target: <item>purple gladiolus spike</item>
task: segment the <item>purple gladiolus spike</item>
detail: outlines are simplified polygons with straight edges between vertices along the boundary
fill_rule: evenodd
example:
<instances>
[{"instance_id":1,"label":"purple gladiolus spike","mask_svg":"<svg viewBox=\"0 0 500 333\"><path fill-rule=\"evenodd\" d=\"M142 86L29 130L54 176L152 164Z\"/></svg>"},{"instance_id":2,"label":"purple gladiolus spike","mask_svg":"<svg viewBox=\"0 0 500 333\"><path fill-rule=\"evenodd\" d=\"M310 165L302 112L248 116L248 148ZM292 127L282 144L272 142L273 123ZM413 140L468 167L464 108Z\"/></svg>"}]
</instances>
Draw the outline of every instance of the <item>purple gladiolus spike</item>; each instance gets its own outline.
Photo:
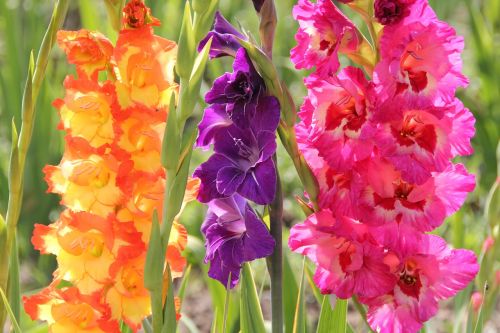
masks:
<instances>
[{"instance_id":1,"label":"purple gladiolus spike","mask_svg":"<svg viewBox=\"0 0 500 333\"><path fill-rule=\"evenodd\" d=\"M243 198L237 195L226 198L213 200L208 204L209 208L206 219L202 226L202 231L206 239L206 253L205 262L210 262L209 276L219 281L226 287L230 276L229 288L233 288L238 283L241 267L243 263L268 256L274 251L275 242L264 223L260 220Z\"/></svg>"},{"instance_id":2,"label":"purple gladiolus spike","mask_svg":"<svg viewBox=\"0 0 500 333\"><path fill-rule=\"evenodd\" d=\"M237 37L244 40L248 39L235 28L218 12L215 15L214 25L212 29L199 44L198 51L201 51L208 41L212 38L212 42L209 54L210 59L226 56L235 56L237 51L241 46L236 38Z\"/></svg>"}]
</instances>

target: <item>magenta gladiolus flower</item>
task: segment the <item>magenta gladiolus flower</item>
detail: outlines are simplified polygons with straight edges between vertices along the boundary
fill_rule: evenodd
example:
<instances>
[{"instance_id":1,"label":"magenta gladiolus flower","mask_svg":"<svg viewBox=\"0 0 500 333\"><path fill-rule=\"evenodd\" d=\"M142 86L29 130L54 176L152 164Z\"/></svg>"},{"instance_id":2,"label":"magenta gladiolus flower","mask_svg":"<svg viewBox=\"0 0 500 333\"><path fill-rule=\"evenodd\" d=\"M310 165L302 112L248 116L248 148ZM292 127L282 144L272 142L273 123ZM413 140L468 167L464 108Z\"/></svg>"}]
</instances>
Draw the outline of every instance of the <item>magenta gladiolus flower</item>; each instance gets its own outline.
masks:
<instances>
[{"instance_id":1,"label":"magenta gladiolus flower","mask_svg":"<svg viewBox=\"0 0 500 333\"><path fill-rule=\"evenodd\" d=\"M476 258L473 252L468 250L453 250L449 248L444 240L434 235L423 235L419 242L411 242L402 247L401 251L393 255L391 260L386 259L398 281L391 292L375 298L364 298L360 300L369 306L367 317L369 324L375 331L399 333L416 332L422 327L422 323L428 320L435 315L438 309L438 302L451 297L464 288L473 280L479 269Z\"/></svg>"},{"instance_id":2,"label":"magenta gladiolus flower","mask_svg":"<svg viewBox=\"0 0 500 333\"><path fill-rule=\"evenodd\" d=\"M408 224L420 231L430 231L440 226L445 218L455 212L463 203L467 194L475 188L475 177L467 172L461 163L456 165L450 164L442 173L432 173L432 177L421 185L405 182L398 171L388 161L377 159L370 159L358 164L358 171L361 177L363 185L358 203L358 218L371 225L378 225L390 223L399 224L399 223Z\"/></svg>"},{"instance_id":3,"label":"magenta gladiolus flower","mask_svg":"<svg viewBox=\"0 0 500 333\"><path fill-rule=\"evenodd\" d=\"M440 104L453 102L455 91L458 87L465 87L468 83L467 78L461 73L462 65L460 54L464 47L463 38L457 36L453 28L439 21L432 21L426 24L425 20L416 22L408 23L404 20L400 25L386 27L380 42L382 61L375 67L374 80L381 95L389 99L401 94L428 98L432 101L441 101Z\"/></svg>"},{"instance_id":4,"label":"magenta gladiolus flower","mask_svg":"<svg viewBox=\"0 0 500 333\"><path fill-rule=\"evenodd\" d=\"M298 43L296 47L291 50L291 60L298 69L309 69L315 67L317 72L321 75L327 75L336 72L340 65L338 58L338 52L345 53L355 52L361 42L361 37L358 30L350 20L329 0L318 0L315 4L308 0L300 0L293 10L293 16L299 23L300 27L295 37Z\"/></svg>"},{"instance_id":5,"label":"magenta gladiolus flower","mask_svg":"<svg viewBox=\"0 0 500 333\"><path fill-rule=\"evenodd\" d=\"M329 210L324 210L310 216L303 224L296 225L292 228L289 240L289 246L294 251L307 256L318 265L314 280L323 293L333 293L342 298L349 298L354 294L366 297L372 297L381 295L393 289L397 279L390 271L390 267L384 263L384 249L371 236L367 226L348 218L335 219Z\"/></svg>"},{"instance_id":6,"label":"magenta gladiolus flower","mask_svg":"<svg viewBox=\"0 0 500 333\"><path fill-rule=\"evenodd\" d=\"M373 87L366 79L360 68L346 67L337 75L324 78L315 76L308 78L306 84L309 89L309 93L300 113L301 118L315 128L310 139L319 154L323 158L336 170L341 171L350 169L355 161L363 160L372 154L373 142L372 138L376 128L370 120L372 111L373 97Z\"/></svg>"},{"instance_id":7,"label":"magenta gladiolus flower","mask_svg":"<svg viewBox=\"0 0 500 333\"><path fill-rule=\"evenodd\" d=\"M402 177L406 182L422 184L428 180L432 172L442 172L447 168L450 159L458 155L467 155L472 153L470 141L474 134L474 117L462 104L459 100L442 107L437 107L431 104L421 106L421 98L396 97L387 102L378 109L377 117L379 117L380 125L374 139L382 155L391 162L402 173Z\"/></svg>"},{"instance_id":8,"label":"magenta gladiolus flower","mask_svg":"<svg viewBox=\"0 0 500 333\"><path fill-rule=\"evenodd\" d=\"M237 195L221 199L215 199L208 204L209 208L205 221L202 226L202 231L206 239L206 246L207 250L205 260L206 263L210 262L209 276L221 282L224 286L228 286L228 280L230 276L229 286L232 288L236 285L239 279L240 270L243 263L268 256L274 251L275 242L264 223L260 220L243 198Z\"/></svg>"}]
</instances>

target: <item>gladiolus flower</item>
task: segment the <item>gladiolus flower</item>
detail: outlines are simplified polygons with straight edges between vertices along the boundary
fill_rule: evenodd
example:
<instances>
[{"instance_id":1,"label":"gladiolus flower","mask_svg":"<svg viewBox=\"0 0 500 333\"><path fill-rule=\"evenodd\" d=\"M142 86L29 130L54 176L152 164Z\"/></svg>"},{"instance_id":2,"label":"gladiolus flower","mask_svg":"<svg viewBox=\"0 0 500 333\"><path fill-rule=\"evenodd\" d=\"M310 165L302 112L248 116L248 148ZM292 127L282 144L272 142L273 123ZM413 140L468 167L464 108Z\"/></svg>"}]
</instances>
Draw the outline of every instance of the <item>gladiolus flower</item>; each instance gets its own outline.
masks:
<instances>
[{"instance_id":1,"label":"gladiolus flower","mask_svg":"<svg viewBox=\"0 0 500 333\"><path fill-rule=\"evenodd\" d=\"M120 333L119 325L117 320L111 319L109 307L101 302L100 298L98 293L87 296L80 293L77 288L71 287L72 288L57 289L54 284L37 294L27 297L23 297L24 306L28 314L33 320L40 319L46 321L49 326L49 332L55 333L64 332L113 333Z\"/></svg>"},{"instance_id":2,"label":"gladiolus flower","mask_svg":"<svg viewBox=\"0 0 500 333\"><path fill-rule=\"evenodd\" d=\"M393 272L399 279L392 292L372 299L360 299L369 306L367 318L372 328L377 331L401 333L408 332L416 332L422 327L422 323L426 321L436 313L438 308L438 302L453 296L460 290L466 287L469 282L473 280L479 269L475 255L472 251L464 250L453 250L449 248L444 240L435 235L424 235L419 242L412 242L406 245L398 256L399 260L393 262Z\"/></svg>"},{"instance_id":3,"label":"gladiolus flower","mask_svg":"<svg viewBox=\"0 0 500 333\"><path fill-rule=\"evenodd\" d=\"M299 69L303 68L308 69L315 67L317 72L321 75L326 75L335 73L338 69L340 65L337 54L338 52L345 53L351 53L357 51L362 42L362 38L359 32L353 23L329 0L318 0L317 3L313 3L308 0L300 0L293 10L293 16L299 23L300 27L295 37L298 43L296 47L291 50L291 59L295 66Z\"/></svg>"},{"instance_id":4,"label":"gladiolus flower","mask_svg":"<svg viewBox=\"0 0 500 333\"><path fill-rule=\"evenodd\" d=\"M220 129L214 137L214 150L215 154L195 171L194 176L201 179L201 185L198 199L202 202L207 202L215 198L227 197L237 193L259 204L267 204L273 200L276 187L276 176L275 167L272 157L276 149L275 134L279 120L279 109L275 97L263 97L258 103L254 117L251 121L250 128L242 129L234 125Z\"/></svg>"},{"instance_id":5,"label":"gladiolus flower","mask_svg":"<svg viewBox=\"0 0 500 333\"><path fill-rule=\"evenodd\" d=\"M211 263L209 272L209 276L220 281L224 286L228 285L228 279L230 278L230 288L232 288L238 283L240 271L243 263L268 256L273 252L275 242L264 223L260 220L243 198L236 195L226 198L210 201L206 219L202 227L202 231L206 238L206 244L207 250L205 261Z\"/></svg>"},{"instance_id":6,"label":"gladiolus flower","mask_svg":"<svg viewBox=\"0 0 500 333\"><path fill-rule=\"evenodd\" d=\"M77 31L58 31L57 36L57 42L60 48L66 53L69 62L76 65L79 76L86 78L90 78L96 82L98 72L107 68L111 59L113 47L110 41L103 35L97 32L93 32L84 29Z\"/></svg>"},{"instance_id":7,"label":"gladiolus flower","mask_svg":"<svg viewBox=\"0 0 500 333\"><path fill-rule=\"evenodd\" d=\"M366 226L354 220L346 218L334 219L332 213L326 209L312 215L302 224L297 225L292 228L289 241L290 248L294 251L307 256L318 265L314 280L323 293L333 293L341 298L349 298L354 294L371 297L380 295L391 290L396 282L396 278L391 273L388 266L384 263L384 251L371 236Z\"/></svg>"}]
</instances>

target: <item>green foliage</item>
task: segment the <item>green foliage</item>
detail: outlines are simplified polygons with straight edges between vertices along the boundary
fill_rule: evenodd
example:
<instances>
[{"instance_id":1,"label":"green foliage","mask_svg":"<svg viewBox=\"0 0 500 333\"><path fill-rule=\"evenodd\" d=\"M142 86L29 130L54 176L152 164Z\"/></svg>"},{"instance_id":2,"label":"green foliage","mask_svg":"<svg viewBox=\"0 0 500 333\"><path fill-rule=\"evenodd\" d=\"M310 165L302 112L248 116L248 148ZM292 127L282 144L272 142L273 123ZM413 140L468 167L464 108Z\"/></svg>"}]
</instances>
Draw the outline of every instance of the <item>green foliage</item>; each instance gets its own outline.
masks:
<instances>
[{"instance_id":1,"label":"green foliage","mask_svg":"<svg viewBox=\"0 0 500 333\"><path fill-rule=\"evenodd\" d=\"M241 333L261 333L266 332L263 316L251 269L249 263L244 263L241 275L241 298L240 303L241 329Z\"/></svg>"}]
</instances>

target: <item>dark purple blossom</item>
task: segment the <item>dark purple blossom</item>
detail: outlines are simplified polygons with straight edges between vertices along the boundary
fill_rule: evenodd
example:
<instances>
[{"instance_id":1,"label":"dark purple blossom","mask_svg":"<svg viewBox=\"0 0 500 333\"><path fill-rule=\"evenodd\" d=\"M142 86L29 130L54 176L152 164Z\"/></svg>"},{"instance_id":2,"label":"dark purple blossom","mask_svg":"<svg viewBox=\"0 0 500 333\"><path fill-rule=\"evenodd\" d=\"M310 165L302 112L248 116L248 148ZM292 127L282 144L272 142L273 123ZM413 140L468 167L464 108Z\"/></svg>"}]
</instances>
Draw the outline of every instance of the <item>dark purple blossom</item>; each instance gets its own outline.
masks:
<instances>
[{"instance_id":1,"label":"dark purple blossom","mask_svg":"<svg viewBox=\"0 0 500 333\"><path fill-rule=\"evenodd\" d=\"M195 170L194 176L201 179L201 183L198 200L202 202L208 202L213 199L227 197L237 193L258 204L269 204L273 199L275 194L276 180L276 171L272 157L276 149L276 143L275 132L279 123L279 104L275 97L263 96L258 101L254 116L251 120L249 127L243 129L233 124L227 126L220 109L210 108L205 111L210 113L204 117L205 124L209 124L208 118L216 119L214 127L207 126L202 128L200 123L200 137L204 143L214 142L214 154L208 160Z\"/></svg>"},{"instance_id":2,"label":"dark purple blossom","mask_svg":"<svg viewBox=\"0 0 500 333\"><path fill-rule=\"evenodd\" d=\"M226 56L235 56L237 51L241 46L236 37L244 40L248 39L235 28L218 12L216 12L215 17L214 25L211 31L207 35L199 44L198 51L201 51L211 37L212 39L211 48L209 54L210 59Z\"/></svg>"},{"instance_id":3,"label":"dark purple blossom","mask_svg":"<svg viewBox=\"0 0 500 333\"><path fill-rule=\"evenodd\" d=\"M206 250L205 263L210 262L209 276L227 286L229 277L231 277L229 285L231 289L238 283L241 267L243 263L268 256L274 251L275 242L267 228L242 197L236 195L226 198L213 200L208 204L209 209L202 227L202 231L206 239Z\"/></svg>"},{"instance_id":4,"label":"dark purple blossom","mask_svg":"<svg viewBox=\"0 0 500 333\"><path fill-rule=\"evenodd\" d=\"M233 64L233 73L226 73L215 80L212 88L205 96L205 101L209 104L225 104L227 115L231 121L241 128L247 128L255 112L256 105L259 95L263 92L265 88L263 80L258 73L252 63L245 49L241 48L236 54L235 60Z\"/></svg>"}]
</instances>

